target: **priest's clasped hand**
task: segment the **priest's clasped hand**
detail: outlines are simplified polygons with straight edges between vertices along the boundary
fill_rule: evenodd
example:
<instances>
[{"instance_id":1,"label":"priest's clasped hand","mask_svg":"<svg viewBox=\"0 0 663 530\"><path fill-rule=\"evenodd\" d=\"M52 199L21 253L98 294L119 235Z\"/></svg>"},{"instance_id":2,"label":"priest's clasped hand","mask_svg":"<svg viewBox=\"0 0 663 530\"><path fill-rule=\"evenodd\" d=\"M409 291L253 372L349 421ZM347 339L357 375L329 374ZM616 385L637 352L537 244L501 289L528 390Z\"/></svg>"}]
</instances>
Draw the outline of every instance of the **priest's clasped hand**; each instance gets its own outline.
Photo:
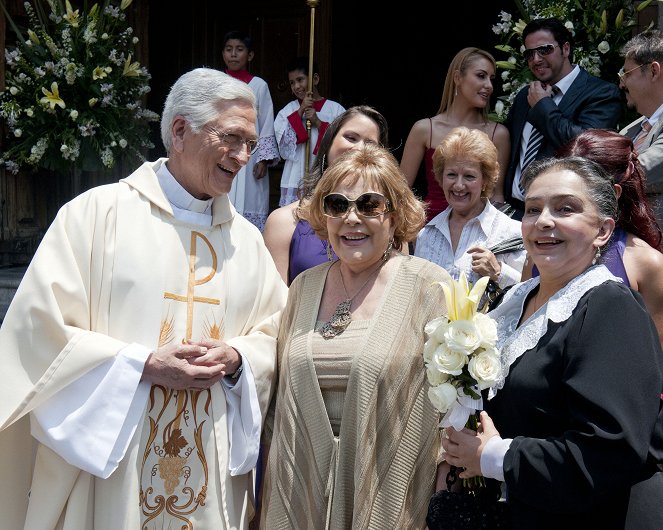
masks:
<instances>
[{"instance_id":1,"label":"priest's clasped hand","mask_svg":"<svg viewBox=\"0 0 663 530\"><path fill-rule=\"evenodd\" d=\"M241 357L235 349L220 341L209 340L198 342L189 342L182 344L168 344L151 353L148 357L144 367L142 379L177 390L193 388L200 389L208 388L220 381L225 375L234 373L241 364Z\"/></svg>"}]
</instances>

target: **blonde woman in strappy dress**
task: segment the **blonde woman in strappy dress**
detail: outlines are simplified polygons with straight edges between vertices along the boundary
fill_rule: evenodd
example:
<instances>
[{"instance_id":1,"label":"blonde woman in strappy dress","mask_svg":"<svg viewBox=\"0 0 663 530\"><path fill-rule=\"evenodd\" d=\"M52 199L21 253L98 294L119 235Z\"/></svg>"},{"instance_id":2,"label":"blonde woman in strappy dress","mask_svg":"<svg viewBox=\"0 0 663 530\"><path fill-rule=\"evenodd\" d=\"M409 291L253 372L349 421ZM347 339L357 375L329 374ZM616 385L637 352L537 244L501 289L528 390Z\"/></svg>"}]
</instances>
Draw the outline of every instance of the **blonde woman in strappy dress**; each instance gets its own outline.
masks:
<instances>
[{"instance_id":1,"label":"blonde woman in strappy dress","mask_svg":"<svg viewBox=\"0 0 663 530\"><path fill-rule=\"evenodd\" d=\"M473 129L478 129L487 134L497 148L500 172L491 201L498 208L504 204L503 189L503 182L510 152L510 136L506 127L488 119L488 112L496 69L495 58L489 53L476 47L467 47L458 52L450 64L445 81L441 104L437 114L433 117L419 120L413 125L406 142L401 160L400 166L408 181L409 185L413 185L422 162L425 162L427 188L427 192L424 198L427 205L427 222L446 208L447 203L441 188L435 178L432 168L432 156L439 143L455 128L461 126Z\"/></svg>"}]
</instances>

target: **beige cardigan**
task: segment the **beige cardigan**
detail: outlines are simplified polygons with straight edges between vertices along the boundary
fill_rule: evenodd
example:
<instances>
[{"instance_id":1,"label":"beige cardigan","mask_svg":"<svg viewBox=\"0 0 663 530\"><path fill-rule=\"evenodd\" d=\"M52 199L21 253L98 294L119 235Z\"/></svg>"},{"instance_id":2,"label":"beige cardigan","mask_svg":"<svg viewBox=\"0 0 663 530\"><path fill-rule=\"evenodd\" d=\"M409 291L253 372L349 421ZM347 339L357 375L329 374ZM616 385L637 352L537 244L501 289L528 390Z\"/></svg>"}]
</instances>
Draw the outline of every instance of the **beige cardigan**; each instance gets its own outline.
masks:
<instances>
[{"instance_id":1,"label":"beige cardigan","mask_svg":"<svg viewBox=\"0 0 663 530\"><path fill-rule=\"evenodd\" d=\"M428 387L422 355L425 322L446 313L443 292L432 282L442 280L441 267L415 256L398 256L399 263L387 286L383 302L371 322L362 346L355 356L349 377L342 421L340 440L336 441L331 430L312 360L311 340L329 264L324 264L304 272L292 284L278 339L279 381L276 395L274 425L266 477L261 527L269 529L424 529L428 503L434 488L439 447L438 416L427 396Z\"/></svg>"}]
</instances>

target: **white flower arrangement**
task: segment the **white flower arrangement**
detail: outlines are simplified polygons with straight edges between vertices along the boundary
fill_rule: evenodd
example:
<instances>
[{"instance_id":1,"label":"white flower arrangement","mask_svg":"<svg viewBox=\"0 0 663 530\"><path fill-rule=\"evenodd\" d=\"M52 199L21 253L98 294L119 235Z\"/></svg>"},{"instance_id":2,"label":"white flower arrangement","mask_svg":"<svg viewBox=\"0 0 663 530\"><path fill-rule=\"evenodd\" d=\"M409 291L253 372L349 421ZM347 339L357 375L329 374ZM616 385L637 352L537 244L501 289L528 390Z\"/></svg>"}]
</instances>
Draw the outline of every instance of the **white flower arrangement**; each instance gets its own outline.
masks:
<instances>
[{"instance_id":1,"label":"white flower arrangement","mask_svg":"<svg viewBox=\"0 0 663 530\"><path fill-rule=\"evenodd\" d=\"M132 0L123 0L116 6L112 0L102 0L83 13L73 8L68 0L34 0L24 4L28 19L27 36L22 33L5 12L18 40L17 48L5 50L6 72L6 90L0 94L0 117L6 122L8 133L0 160L10 172L17 173L21 167L31 166L66 172L75 167L85 170L111 169L120 158L139 161L144 160L143 151L154 146L149 139L149 123L159 120L158 114L144 108L142 101L149 90L150 76L146 68L134 61L136 38L131 27L127 25L125 12Z\"/></svg>"},{"instance_id":2,"label":"white flower arrangement","mask_svg":"<svg viewBox=\"0 0 663 530\"><path fill-rule=\"evenodd\" d=\"M468 425L476 430L476 418L473 414L483 406L480 391L493 385L498 379L500 367L499 353L496 348L497 334L495 321L484 313L478 312L477 308L488 282L489 277L483 277L472 286L468 284L465 274L461 272L458 282L448 276L445 282L436 282L442 289L445 297L448 314L428 322L424 329L427 338L423 353L429 385L428 397L433 405L443 416L440 427L453 426L457 431Z\"/></svg>"},{"instance_id":3,"label":"white flower arrangement","mask_svg":"<svg viewBox=\"0 0 663 530\"><path fill-rule=\"evenodd\" d=\"M497 61L498 70L502 70L502 95L498 100L502 105L496 105L492 118L501 122L505 119L517 93L534 78L522 56L522 33L528 21L540 18L555 17L562 21L574 37L573 62L586 69L590 74L614 82L618 71L623 61L619 54L622 47L632 35L632 29L636 24L637 14L654 1L646 0L637 4L629 0L587 0L581 4L576 0L514 0L520 16L517 21L512 14L505 11L500 12L499 21L491 30L503 40L495 48L507 55L507 59Z\"/></svg>"}]
</instances>

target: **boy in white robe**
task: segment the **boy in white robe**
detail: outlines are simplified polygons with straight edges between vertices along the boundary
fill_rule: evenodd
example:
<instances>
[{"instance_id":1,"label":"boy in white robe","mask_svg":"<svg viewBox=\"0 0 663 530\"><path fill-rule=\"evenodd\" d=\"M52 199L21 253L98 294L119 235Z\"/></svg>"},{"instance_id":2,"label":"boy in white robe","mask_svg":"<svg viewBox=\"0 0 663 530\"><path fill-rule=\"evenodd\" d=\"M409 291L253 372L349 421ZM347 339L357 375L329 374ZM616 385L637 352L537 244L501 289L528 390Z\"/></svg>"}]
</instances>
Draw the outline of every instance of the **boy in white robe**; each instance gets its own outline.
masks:
<instances>
[{"instance_id":1,"label":"boy in white robe","mask_svg":"<svg viewBox=\"0 0 663 530\"><path fill-rule=\"evenodd\" d=\"M312 81L312 90L308 92L309 58L300 56L288 65L288 78L292 93L297 99L292 101L279 111L274 122L274 130L281 158L285 160L281 181L281 193L279 206L284 206L298 199L297 194L305 169L305 153L308 140L309 168L318 150L318 145L330 123L346 109L338 103L321 96L318 90L319 76L315 63ZM311 122L310 137L306 125L307 120Z\"/></svg>"}]
</instances>

